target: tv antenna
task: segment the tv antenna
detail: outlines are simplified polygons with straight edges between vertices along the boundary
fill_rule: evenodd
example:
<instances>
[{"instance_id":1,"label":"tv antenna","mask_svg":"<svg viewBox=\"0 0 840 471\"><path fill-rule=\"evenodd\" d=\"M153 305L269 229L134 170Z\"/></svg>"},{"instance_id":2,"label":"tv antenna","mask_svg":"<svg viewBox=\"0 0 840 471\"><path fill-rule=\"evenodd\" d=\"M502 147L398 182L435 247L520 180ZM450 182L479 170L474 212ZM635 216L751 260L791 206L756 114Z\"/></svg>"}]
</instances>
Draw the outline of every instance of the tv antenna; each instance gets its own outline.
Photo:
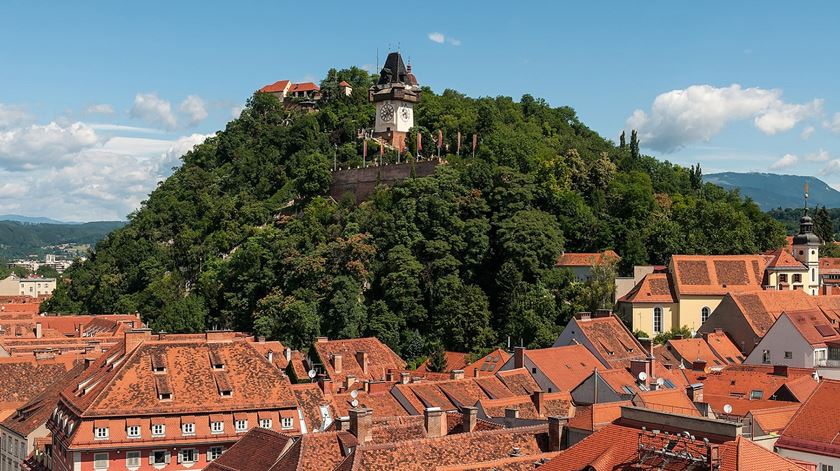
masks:
<instances>
[{"instance_id":1,"label":"tv antenna","mask_svg":"<svg viewBox=\"0 0 840 471\"><path fill-rule=\"evenodd\" d=\"M310 379L312 379L316 376L316 372L314 369L310 369L307 374Z\"/></svg>"},{"instance_id":2,"label":"tv antenna","mask_svg":"<svg viewBox=\"0 0 840 471\"><path fill-rule=\"evenodd\" d=\"M351 391L350 395L352 399L356 399L358 396L358 391L356 390L352 390L354 391Z\"/></svg>"},{"instance_id":3,"label":"tv antenna","mask_svg":"<svg viewBox=\"0 0 840 471\"><path fill-rule=\"evenodd\" d=\"M355 399L351 401L351 406L355 408L356 407L357 407L359 403L358 400Z\"/></svg>"},{"instance_id":4,"label":"tv antenna","mask_svg":"<svg viewBox=\"0 0 840 471\"><path fill-rule=\"evenodd\" d=\"M731 414L733 409L731 405L729 404L725 404L723 407L723 409L724 413L729 414Z\"/></svg>"}]
</instances>

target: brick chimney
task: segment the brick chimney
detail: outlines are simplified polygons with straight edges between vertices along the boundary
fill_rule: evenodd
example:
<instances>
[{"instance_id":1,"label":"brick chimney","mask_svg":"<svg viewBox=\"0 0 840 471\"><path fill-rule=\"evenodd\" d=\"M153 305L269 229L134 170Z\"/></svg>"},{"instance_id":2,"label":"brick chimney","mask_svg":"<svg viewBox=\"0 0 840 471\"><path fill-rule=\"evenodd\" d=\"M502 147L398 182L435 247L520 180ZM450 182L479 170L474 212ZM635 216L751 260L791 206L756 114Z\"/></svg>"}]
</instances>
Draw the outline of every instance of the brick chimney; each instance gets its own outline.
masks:
<instances>
[{"instance_id":1,"label":"brick chimney","mask_svg":"<svg viewBox=\"0 0 840 471\"><path fill-rule=\"evenodd\" d=\"M513 355L514 359L514 363L513 364L514 368L524 368L524 363L525 347L514 347L514 351Z\"/></svg>"},{"instance_id":2,"label":"brick chimney","mask_svg":"<svg viewBox=\"0 0 840 471\"><path fill-rule=\"evenodd\" d=\"M778 365L778 364L773 366L773 374L777 376L788 377L788 365Z\"/></svg>"},{"instance_id":3,"label":"brick chimney","mask_svg":"<svg viewBox=\"0 0 840 471\"><path fill-rule=\"evenodd\" d=\"M705 371L705 370L707 363L705 360L697 359L692 362L692 370L700 372Z\"/></svg>"},{"instance_id":4,"label":"brick chimney","mask_svg":"<svg viewBox=\"0 0 840 471\"><path fill-rule=\"evenodd\" d=\"M424 410L424 421L427 437L432 438L444 436L447 434L447 425L444 412L442 411L440 407L429 407Z\"/></svg>"},{"instance_id":5,"label":"brick chimney","mask_svg":"<svg viewBox=\"0 0 840 471\"><path fill-rule=\"evenodd\" d=\"M332 365L335 372L336 373L340 374L342 372L343 368L343 359L342 354L333 354L331 360Z\"/></svg>"},{"instance_id":6,"label":"brick chimney","mask_svg":"<svg viewBox=\"0 0 840 471\"><path fill-rule=\"evenodd\" d=\"M586 321L591 320L592 316L593 315L589 312L579 312L574 315L574 316L577 320Z\"/></svg>"},{"instance_id":7,"label":"brick chimney","mask_svg":"<svg viewBox=\"0 0 840 471\"><path fill-rule=\"evenodd\" d=\"M287 347L286 347L284 351L284 357L287 363L289 363L291 360L291 355L292 351L291 348Z\"/></svg>"},{"instance_id":8,"label":"brick chimney","mask_svg":"<svg viewBox=\"0 0 840 471\"><path fill-rule=\"evenodd\" d=\"M372 411L370 409L360 408L354 408L349 411L350 433L356 436L358 443L362 444L370 441L371 439Z\"/></svg>"},{"instance_id":9,"label":"brick chimney","mask_svg":"<svg viewBox=\"0 0 840 471\"><path fill-rule=\"evenodd\" d=\"M531 394L531 398L536 410L537 410L539 416L543 416L545 412L544 397L544 391L535 391Z\"/></svg>"},{"instance_id":10,"label":"brick chimney","mask_svg":"<svg viewBox=\"0 0 840 471\"><path fill-rule=\"evenodd\" d=\"M463 432L471 432L475 429L477 421L477 407L461 406L462 418L462 426Z\"/></svg>"},{"instance_id":11,"label":"brick chimney","mask_svg":"<svg viewBox=\"0 0 840 471\"><path fill-rule=\"evenodd\" d=\"M326 378L326 375L320 374L317 381L320 388L324 394L332 394L333 390L333 384L331 379Z\"/></svg>"},{"instance_id":12,"label":"brick chimney","mask_svg":"<svg viewBox=\"0 0 840 471\"><path fill-rule=\"evenodd\" d=\"M638 341L642 347L642 351L646 354L648 358L653 358L653 341L649 338L639 338Z\"/></svg>"},{"instance_id":13,"label":"brick chimney","mask_svg":"<svg viewBox=\"0 0 840 471\"><path fill-rule=\"evenodd\" d=\"M554 452L562 450L565 445L564 429L568 422L568 418L556 416L552 416L548 418L548 451Z\"/></svg>"},{"instance_id":14,"label":"brick chimney","mask_svg":"<svg viewBox=\"0 0 840 471\"><path fill-rule=\"evenodd\" d=\"M406 372L401 372L399 382L402 384L409 384L410 380L410 373Z\"/></svg>"},{"instance_id":15,"label":"brick chimney","mask_svg":"<svg viewBox=\"0 0 840 471\"><path fill-rule=\"evenodd\" d=\"M335 421L335 427L336 431L350 431L350 416L344 416L342 417L337 417Z\"/></svg>"},{"instance_id":16,"label":"brick chimney","mask_svg":"<svg viewBox=\"0 0 840 471\"><path fill-rule=\"evenodd\" d=\"M316 343L323 343L328 341L328 337L316 337Z\"/></svg>"},{"instance_id":17,"label":"brick chimney","mask_svg":"<svg viewBox=\"0 0 840 471\"><path fill-rule=\"evenodd\" d=\"M519 419L519 410L515 408L509 407L505 409L505 417L504 424L505 428L513 428L515 425L515 419Z\"/></svg>"},{"instance_id":18,"label":"brick chimney","mask_svg":"<svg viewBox=\"0 0 840 471\"><path fill-rule=\"evenodd\" d=\"M592 318L601 318L608 317L612 314L611 310L607 309L597 309L593 314Z\"/></svg>"},{"instance_id":19,"label":"brick chimney","mask_svg":"<svg viewBox=\"0 0 840 471\"><path fill-rule=\"evenodd\" d=\"M42 324L38 321L35 325L35 338L38 339L42 338L43 334L42 328Z\"/></svg>"},{"instance_id":20,"label":"brick chimney","mask_svg":"<svg viewBox=\"0 0 840 471\"><path fill-rule=\"evenodd\" d=\"M367 352L363 351L358 351L355 355L357 363L358 363L361 369L364 374L368 374L368 356Z\"/></svg>"},{"instance_id":21,"label":"brick chimney","mask_svg":"<svg viewBox=\"0 0 840 471\"><path fill-rule=\"evenodd\" d=\"M345 386L344 384L345 389L349 390L356 382L356 376L354 375L347 375L345 378Z\"/></svg>"},{"instance_id":22,"label":"brick chimney","mask_svg":"<svg viewBox=\"0 0 840 471\"><path fill-rule=\"evenodd\" d=\"M647 377L643 384L647 385L651 381L652 375L652 362L649 358L645 360L630 360L630 372L634 379L638 381L639 373L644 372Z\"/></svg>"},{"instance_id":23,"label":"brick chimney","mask_svg":"<svg viewBox=\"0 0 840 471\"><path fill-rule=\"evenodd\" d=\"M148 328L142 328L140 329L132 329L125 332L124 343L126 353L132 352L136 348L145 341L151 338L152 331Z\"/></svg>"},{"instance_id":24,"label":"brick chimney","mask_svg":"<svg viewBox=\"0 0 840 471\"><path fill-rule=\"evenodd\" d=\"M452 370L450 373L450 379L457 380L464 379L464 372L461 368L457 370Z\"/></svg>"},{"instance_id":25,"label":"brick chimney","mask_svg":"<svg viewBox=\"0 0 840 471\"><path fill-rule=\"evenodd\" d=\"M385 379L385 381L392 383L395 382L395 373L394 369L390 368L386 370Z\"/></svg>"},{"instance_id":26,"label":"brick chimney","mask_svg":"<svg viewBox=\"0 0 840 471\"><path fill-rule=\"evenodd\" d=\"M704 387L702 383L697 383L689 385L686 389L687 396L693 401L691 402L700 403L704 402Z\"/></svg>"}]
</instances>

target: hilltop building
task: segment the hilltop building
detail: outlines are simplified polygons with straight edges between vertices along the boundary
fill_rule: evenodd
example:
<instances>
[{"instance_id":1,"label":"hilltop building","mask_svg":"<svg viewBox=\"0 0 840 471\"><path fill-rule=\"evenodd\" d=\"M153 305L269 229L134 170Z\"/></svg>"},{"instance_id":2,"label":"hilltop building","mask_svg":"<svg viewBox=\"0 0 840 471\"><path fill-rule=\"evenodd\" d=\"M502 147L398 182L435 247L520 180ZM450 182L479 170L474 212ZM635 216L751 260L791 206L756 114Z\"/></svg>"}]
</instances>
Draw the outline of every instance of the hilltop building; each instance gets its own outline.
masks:
<instances>
[{"instance_id":1,"label":"hilltop building","mask_svg":"<svg viewBox=\"0 0 840 471\"><path fill-rule=\"evenodd\" d=\"M25 296L35 298L50 296L56 287L56 278L46 278L35 275L21 278L13 274L4 279L0 280L0 296Z\"/></svg>"},{"instance_id":2,"label":"hilltop building","mask_svg":"<svg viewBox=\"0 0 840 471\"><path fill-rule=\"evenodd\" d=\"M380 73L379 81L369 89L369 100L376 106L376 118L373 137L380 139L392 147L402 150L406 147L406 138L409 131L414 125L414 106L420 101L420 88L416 78L412 72L410 63L407 68L399 52L392 52L388 56Z\"/></svg>"}]
</instances>

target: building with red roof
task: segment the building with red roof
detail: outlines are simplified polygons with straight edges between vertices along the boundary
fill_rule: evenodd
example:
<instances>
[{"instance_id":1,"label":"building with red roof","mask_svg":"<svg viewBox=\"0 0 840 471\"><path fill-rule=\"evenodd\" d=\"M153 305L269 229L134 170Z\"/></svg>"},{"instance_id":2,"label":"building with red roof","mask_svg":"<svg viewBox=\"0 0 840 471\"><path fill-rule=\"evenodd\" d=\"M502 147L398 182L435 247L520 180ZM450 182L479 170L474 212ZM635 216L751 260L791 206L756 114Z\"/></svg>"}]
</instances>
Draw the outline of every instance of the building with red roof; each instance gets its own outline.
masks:
<instances>
[{"instance_id":1,"label":"building with red roof","mask_svg":"<svg viewBox=\"0 0 840 471\"><path fill-rule=\"evenodd\" d=\"M561 254L555 264L556 267L569 269L578 280L585 281L592 277L592 268L596 266L602 266L608 264L617 264L620 260L618 254L612 250L605 250L605 251L594 253L577 253L565 252Z\"/></svg>"},{"instance_id":2,"label":"building with red roof","mask_svg":"<svg viewBox=\"0 0 840 471\"><path fill-rule=\"evenodd\" d=\"M590 375L596 369L607 369L584 345L569 345L567 346L538 349L526 349L522 347L515 347L513 356L502 366L503 371L512 369L525 368L532 376L542 391L548 392L571 391Z\"/></svg>"},{"instance_id":3,"label":"building with red roof","mask_svg":"<svg viewBox=\"0 0 840 471\"><path fill-rule=\"evenodd\" d=\"M631 360L642 360L647 358L648 354L636 338L618 317L609 311L605 310L592 313L578 313L569 322L553 345L555 347L579 344L585 346L606 368L622 368L629 367Z\"/></svg>"},{"instance_id":4,"label":"building with red roof","mask_svg":"<svg viewBox=\"0 0 840 471\"><path fill-rule=\"evenodd\" d=\"M320 87L316 84L311 82L295 83L288 80L280 80L260 88L258 92L268 93L277 97L284 104L288 102L292 99L316 99L319 97Z\"/></svg>"},{"instance_id":5,"label":"building with red roof","mask_svg":"<svg viewBox=\"0 0 840 471\"><path fill-rule=\"evenodd\" d=\"M314 370L323 371L331 382L335 392L340 392L363 388L363 383L367 381L382 381L395 382L395 374L406 369L406 362L386 345L374 337L350 339L330 340L325 337L319 337L311 348L312 357L308 363Z\"/></svg>"},{"instance_id":6,"label":"building with red roof","mask_svg":"<svg viewBox=\"0 0 840 471\"><path fill-rule=\"evenodd\" d=\"M295 396L285 375L252 345L253 339L231 332L222 331L203 334L153 335L148 329L135 329L125 333L123 341L98 358L74 383L61 391L58 404L47 423L53 438L53 468L60 471L101 469L109 466L145 469L181 469L185 466L203 466L215 458L253 427L293 433L301 433L302 427Z\"/></svg>"},{"instance_id":7,"label":"building with red roof","mask_svg":"<svg viewBox=\"0 0 840 471\"><path fill-rule=\"evenodd\" d=\"M787 457L817 463L820 470L840 469L840 443L838 439L840 435L840 403L838 399L840 395L840 381L830 380L823 380L796 413L784 429L775 445L780 454Z\"/></svg>"},{"instance_id":8,"label":"building with red roof","mask_svg":"<svg viewBox=\"0 0 840 471\"><path fill-rule=\"evenodd\" d=\"M747 358L746 364L770 364L804 368L825 368L822 374L831 373L832 369L837 368L832 377L840 378L840 331L820 309L784 311L776 320Z\"/></svg>"}]
</instances>

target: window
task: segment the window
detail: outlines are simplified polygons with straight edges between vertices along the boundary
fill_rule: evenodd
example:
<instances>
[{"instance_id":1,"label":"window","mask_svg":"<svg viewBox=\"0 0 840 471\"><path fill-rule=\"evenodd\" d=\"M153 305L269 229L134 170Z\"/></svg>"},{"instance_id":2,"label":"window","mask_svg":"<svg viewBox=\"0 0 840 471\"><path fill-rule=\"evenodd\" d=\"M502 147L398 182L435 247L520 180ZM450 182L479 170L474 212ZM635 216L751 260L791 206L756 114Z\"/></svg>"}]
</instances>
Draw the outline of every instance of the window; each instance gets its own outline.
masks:
<instances>
[{"instance_id":1,"label":"window","mask_svg":"<svg viewBox=\"0 0 840 471\"><path fill-rule=\"evenodd\" d=\"M812 282L815 281L815 270L813 267L811 270L811 280Z\"/></svg>"},{"instance_id":2,"label":"window","mask_svg":"<svg viewBox=\"0 0 840 471\"><path fill-rule=\"evenodd\" d=\"M784 358L787 359L792 359L792 352L790 351L785 351L784 354Z\"/></svg>"},{"instance_id":3,"label":"window","mask_svg":"<svg viewBox=\"0 0 840 471\"><path fill-rule=\"evenodd\" d=\"M248 430L248 421L246 420L235 420L235 428L237 432L244 432Z\"/></svg>"},{"instance_id":4,"label":"window","mask_svg":"<svg viewBox=\"0 0 840 471\"><path fill-rule=\"evenodd\" d=\"M822 464L821 467L821 471L834 471L833 466L833 465Z\"/></svg>"},{"instance_id":5,"label":"window","mask_svg":"<svg viewBox=\"0 0 840 471\"><path fill-rule=\"evenodd\" d=\"M771 358L769 350L763 350L762 355L762 362L765 364L769 364L771 360Z\"/></svg>"},{"instance_id":6,"label":"window","mask_svg":"<svg viewBox=\"0 0 840 471\"><path fill-rule=\"evenodd\" d=\"M211 422L211 432L214 433L223 433L224 431L224 422L220 421L215 421L217 422Z\"/></svg>"},{"instance_id":7,"label":"window","mask_svg":"<svg viewBox=\"0 0 840 471\"><path fill-rule=\"evenodd\" d=\"M210 447L208 450L207 455L207 459L208 461L212 461L219 458L222 454L223 450L221 446L216 446L214 447Z\"/></svg>"},{"instance_id":8,"label":"window","mask_svg":"<svg viewBox=\"0 0 840 471\"><path fill-rule=\"evenodd\" d=\"M282 417L281 420L281 428L284 429L291 429L293 426L293 418L289 417Z\"/></svg>"},{"instance_id":9,"label":"window","mask_svg":"<svg viewBox=\"0 0 840 471\"><path fill-rule=\"evenodd\" d=\"M108 453L94 453L94 469L108 469L109 459Z\"/></svg>"},{"instance_id":10,"label":"window","mask_svg":"<svg viewBox=\"0 0 840 471\"><path fill-rule=\"evenodd\" d=\"M260 419L259 421L259 425L261 428L270 429L272 428L272 420L270 419Z\"/></svg>"},{"instance_id":11,"label":"window","mask_svg":"<svg viewBox=\"0 0 840 471\"><path fill-rule=\"evenodd\" d=\"M536 374L537 372L537 368L533 367L532 368L532 374Z\"/></svg>"},{"instance_id":12,"label":"window","mask_svg":"<svg viewBox=\"0 0 840 471\"><path fill-rule=\"evenodd\" d=\"M169 461L169 452L165 450L155 450L151 452L149 459L150 464L167 464Z\"/></svg>"},{"instance_id":13,"label":"window","mask_svg":"<svg viewBox=\"0 0 840 471\"><path fill-rule=\"evenodd\" d=\"M762 398L763 396L763 391L759 390L752 390L750 394L750 400L758 400Z\"/></svg>"},{"instance_id":14,"label":"window","mask_svg":"<svg viewBox=\"0 0 840 471\"><path fill-rule=\"evenodd\" d=\"M653 333L662 333L663 310L661 307L655 307L653 311Z\"/></svg>"},{"instance_id":15,"label":"window","mask_svg":"<svg viewBox=\"0 0 840 471\"><path fill-rule=\"evenodd\" d=\"M706 322L706 321L709 317L711 313L711 311L709 307L708 306L704 306L701 310L701 324Z\"/></svg>"},{"instance_id":16,"label":"window","mask_svg":"<svg viewBox=\"0 0 840 471\"><path fill-rule=\"evenodd\" d=\"M165 425L161 424L156 424L152 425L152 435L155 436L163 436L165 433Z\"/></svg>"},{"instance_id":17,"label":"window","mask_svg":"<svg viewBox=\"0 0 840 471\"><path fill-rule=\"evenodd\" d=\"M140 426L128 426L127 429L127 437L130 438L139 438L141 437L141 433Z\"/></svg>"},{"instance_id":18,"label":"window","mask_svg":"<svg viewBox=\"0 0 840 471\"><path fill-rule=\"evenodd\" d=\"M181 449L179 455L179 463L195 463L198 459L198 453L196 449Z\"/></svg>"},{"instance_id":19,"label":"window","mask_svg":"<svg viewBox=\"0 0 840 471\"><path fill-rule=\"evenodd\" d=\"M141 452L137 451L128 451L126 454L126 467L139 467L141 464L140 459L141 461Z\"/></svg>"},{"instance_id":20,"label":"window","mask_svg":"<svg viewBox=\"0 0 840 471\"><path fill-rule=\"evenodd\" d=\"M171 400L171 393L165 392L167 393L160 393L159 396L159 400L165 401L166 400Z\"/></svg>"},{"instance_id":21,"label":"window","mask_svg":"<svg viewBox=\"0 0 840 471\"><path fill-rule=\"evenodd\" d=\"M194 435L195 433L195 424L193 423L186 423L182 424L182 434L185 435Z\"/></svg>"},{"instance_id":22,"label":"window","mask_svg":"<svg viewBox=\"0 0 840 471\"><path fill-rule=\"evenodd\" d=\"M95 427L94 429L94 433L95 439L101 440L104 439L108 439L109 437L109 429L106 427Z\"/></svg>"},{"instance_id":23,"label":"window","mask_svg":"<svg viewBox=\"0 0 840 471\"><path fill-rule=\"evenodd\" d=\"M801 278L801 274L794 274L793 277L793 282L795 283L799 283L802 281Z\"/></svg>"}]
</instances>

